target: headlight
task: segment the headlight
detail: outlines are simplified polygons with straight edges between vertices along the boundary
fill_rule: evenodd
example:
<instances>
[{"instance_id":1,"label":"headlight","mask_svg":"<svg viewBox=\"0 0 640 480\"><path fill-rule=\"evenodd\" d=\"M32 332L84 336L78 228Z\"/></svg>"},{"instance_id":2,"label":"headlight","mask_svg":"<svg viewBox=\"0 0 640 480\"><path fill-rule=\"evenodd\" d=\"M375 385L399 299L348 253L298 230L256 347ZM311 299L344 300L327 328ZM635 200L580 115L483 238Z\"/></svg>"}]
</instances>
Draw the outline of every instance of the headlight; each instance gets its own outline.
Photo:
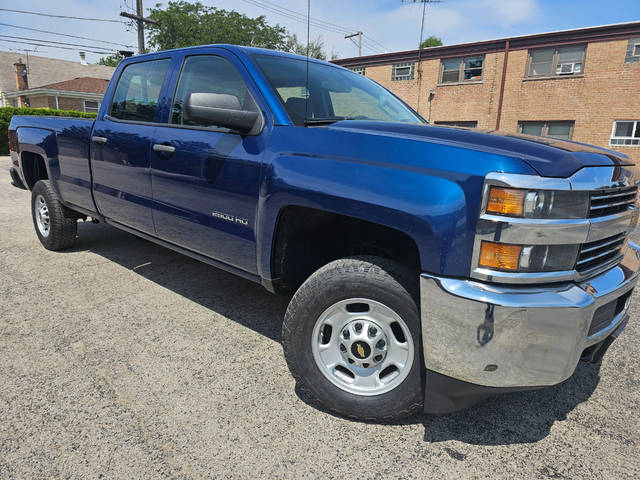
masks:
<instances>
[{"instance_id":1,"label":"headlight","mask_svg":"<svg viewBox=\"0 0 640 480\"><path fill-rule=\"evenodd\" d=\"M586 218L589 205L589 192L553 190L533 190L519 189L491 186L489 188L486 212L492 214L515 217L543 219L563 219Z\"/></svg>"},{"instance_id":2,"label":"headlight","mask_svg":"<svg viewBox=\"0 0 640 480\"><path fill-rule=\"evenodd\" d=\"M518 272L536 272L573 270L579 246L575 245L521 245L482 241L478 263L480 267L503 271Z\"/></svg>"}]
</instances>

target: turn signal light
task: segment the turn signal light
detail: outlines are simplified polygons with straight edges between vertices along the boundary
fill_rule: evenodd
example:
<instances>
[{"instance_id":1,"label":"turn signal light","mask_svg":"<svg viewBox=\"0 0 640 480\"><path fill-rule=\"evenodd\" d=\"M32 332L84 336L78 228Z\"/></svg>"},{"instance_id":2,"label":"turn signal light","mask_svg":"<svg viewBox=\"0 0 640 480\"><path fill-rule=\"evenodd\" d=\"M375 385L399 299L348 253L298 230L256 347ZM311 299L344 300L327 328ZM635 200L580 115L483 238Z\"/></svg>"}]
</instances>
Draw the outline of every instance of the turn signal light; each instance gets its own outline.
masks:
<instances>
[{"instance_id":1,"label":"turn signal light","mask_svg":"<svg viewBox=\"0 0 640 480\"><path fill-rule=\"evenodd\" d=\"M523 247L520 245L507 244L482 241L481 246L479 260L479 266L502 270L512 270L514 271L518 269L520 256Z\"/></svg>"},{"instance_id":2,"label":"turn signal light","mask_svg":"<svg viewBox=\"0 0 640 480\"><path fill-rule=\"evenodd\" d=\"M523 215L523 207L526 191L527 190L522 190L499 187L491 186L489 192L488 201L486 209L487 213L494 213L502 215L521 216Z\"/></svg>"}]
</instances>

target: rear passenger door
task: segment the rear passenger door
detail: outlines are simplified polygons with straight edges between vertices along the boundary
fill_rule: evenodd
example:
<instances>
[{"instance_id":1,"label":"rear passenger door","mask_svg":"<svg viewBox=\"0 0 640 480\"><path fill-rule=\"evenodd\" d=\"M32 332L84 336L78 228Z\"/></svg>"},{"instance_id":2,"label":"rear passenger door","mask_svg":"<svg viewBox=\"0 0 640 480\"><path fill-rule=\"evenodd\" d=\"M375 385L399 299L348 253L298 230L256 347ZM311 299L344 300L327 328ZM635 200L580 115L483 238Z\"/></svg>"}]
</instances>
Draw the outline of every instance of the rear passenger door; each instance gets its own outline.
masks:
<instances>
[{"instance_id":1,"label":"rear passenger door","mask_svg":"<svg viewBox=\"0 0 640 480\"><path fill-rule=\"evenodd\" d=\"M244 67L236 57L222 49L210 49L211 54L195 54L184 57L167 123L155 130L151 158L155 226L158 237L170 242L251 273L256 273L255 226L262 160L268 128L264 128L255 135L242 135L235 131L210 124L185 121L182 114L186 99L193 93L215 93L235 96L243 109L265 112L266 107L247 75L241 73Z\"/></svg>"},{"instance_id":2,"label":"rear passenger door","mask_svg":"<svg viewBox=\"0 0 640 480\"><path fill-rule=\"evenodd\" d=\"M120 74L107 115L96 120L91 139L91 157L94 199L99 212L109 219L146 233L155 234L151 210L150 148L159 110L158 103L171 62L171 58L160 58L126 65Z\"/></svg>"}]
</instances>

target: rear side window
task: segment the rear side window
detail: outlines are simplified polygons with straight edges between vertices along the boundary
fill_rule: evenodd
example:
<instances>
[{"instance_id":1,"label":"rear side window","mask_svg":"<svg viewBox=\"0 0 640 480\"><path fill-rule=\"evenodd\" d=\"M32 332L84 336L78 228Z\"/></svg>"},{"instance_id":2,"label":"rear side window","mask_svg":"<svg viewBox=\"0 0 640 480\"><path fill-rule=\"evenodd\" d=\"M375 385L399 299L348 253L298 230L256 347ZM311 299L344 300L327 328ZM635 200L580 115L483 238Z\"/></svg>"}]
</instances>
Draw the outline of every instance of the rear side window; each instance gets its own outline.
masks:
<instances>
[{"instance_id":1,"label":"rear side window","mask_svg":"<svg viewBox=\"0 0 640 480\"><path fill-rule=\"evenodd\" d=\"M184 121L183 116L184 106L191 93L210 93L231 95L237 98L239 107L244 110L256 110L255 105L240 74L230 62L222 57L211 55L197 55L187 57L184 62L175 92L170 122L179 125L188 125L206 127L215 126L189 121Z\"/></svg>"},{"instance_id":2,"label":"rear side window","mask_svg":"<svg viewBox=\"0 0 640 480\"><path fill-rule=\"evenodd\" d=\"M110 116L118 119L151 122L155 121L157 107L161 89L170 64L171 59L161 59L128 65L123 71L119 79L112 101L110 112Z\"/></svg>"}]
</instances>

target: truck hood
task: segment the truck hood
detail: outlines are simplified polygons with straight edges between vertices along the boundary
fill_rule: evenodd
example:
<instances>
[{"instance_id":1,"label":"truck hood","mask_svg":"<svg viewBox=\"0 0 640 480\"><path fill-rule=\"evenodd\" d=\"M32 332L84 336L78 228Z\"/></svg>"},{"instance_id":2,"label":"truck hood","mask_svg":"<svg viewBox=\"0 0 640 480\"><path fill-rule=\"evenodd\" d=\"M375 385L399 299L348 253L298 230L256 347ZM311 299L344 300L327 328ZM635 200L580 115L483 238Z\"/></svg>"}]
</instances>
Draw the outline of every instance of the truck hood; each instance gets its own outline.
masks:
<instances>
[{"instance_id":1,"label":"truck hood","mask_svg":"<svg viewBox=\"0 0 640 480\"><path fill-rule=\"evenodd\" d=\"M604 166L635 165L633 161L622 153L581 143L546 137L540 137L496 131L485 131L451 127L371 121L345 120L333 124L326 128L380 135L385 135L401 138L443 144L518 158L524 161L542 176L566 178L583 167Z\"/></svg>"}]
</instances>

